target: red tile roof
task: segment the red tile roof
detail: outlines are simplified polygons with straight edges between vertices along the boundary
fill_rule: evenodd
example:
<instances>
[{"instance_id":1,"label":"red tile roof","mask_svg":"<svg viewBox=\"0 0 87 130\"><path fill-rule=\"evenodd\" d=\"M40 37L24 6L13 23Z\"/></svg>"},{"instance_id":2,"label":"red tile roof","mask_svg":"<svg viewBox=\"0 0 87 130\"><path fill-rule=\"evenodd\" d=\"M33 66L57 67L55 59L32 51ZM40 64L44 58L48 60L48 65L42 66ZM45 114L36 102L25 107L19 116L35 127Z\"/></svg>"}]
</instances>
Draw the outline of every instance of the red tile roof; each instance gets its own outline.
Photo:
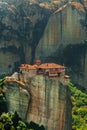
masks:
<instances>
[{"instance_id":1,"label":"red tile roof","mask_svg":"<svg viewBox=\"0 0 87 130\"><path fill-rule=\"evenodd\" d=\"M38 66L42 63L41 62L40 60L36 60L35 64L36 62L36 66L37 64Z\"/></svg>"},{"instance_id":2,"label":"red tile roof","mask_svg":"<svg viewBox=\"0 0 87 130\"><path fill-rule=\"evenodd\" d=\"M29 68L31 66L28 64L20 64L22 65L18 68L26 69L24 68Z\"/></svg>"},{"instance_id":3,"label":"red tile roof","mask_svg":"<svg viewBox=\"0 0 87 130\"><path fill-rule=\"evenodd\" d=\"M33 70L37 68L37 65L33 65L23 64L18 68L25 69L29 69Z\"/></svg>"},{"instance_id":4,"label":"red tile roof","mask_svg":"<svg viewBox=\"0 0 87 130\"><path fill-rule=\"evenodd\" d=\"M33 70L37 69L37 66L35 65L30 65L28 68L28 69Z\"/></svg>"},{"instance_id":5,"label":"red tile roof","mask_svg":"<svg viewBox=\"0 0 87 130\"><path fill-rule=\"evenodd\" d=\"M22 65L18 68L25 69L32 69L30 70L40 68L45 69L50 68L51 70L51 68L64 69L67 67L53 63L45 63L40 65L39 66L35 64L35 65L24 64L20 64Z\"/></svg>"},{"instance_id":6,"label":"red tile roof","mask_svg":"<svg viewBox=\"0 0 87 130\"><path fill-rule=\"evenodd\" d=\"M42 64L38 67L44 69L49 68L53 68L64 69L66 67L64 66L53 63L46 63Z\"/></svg>"}]
</instances>

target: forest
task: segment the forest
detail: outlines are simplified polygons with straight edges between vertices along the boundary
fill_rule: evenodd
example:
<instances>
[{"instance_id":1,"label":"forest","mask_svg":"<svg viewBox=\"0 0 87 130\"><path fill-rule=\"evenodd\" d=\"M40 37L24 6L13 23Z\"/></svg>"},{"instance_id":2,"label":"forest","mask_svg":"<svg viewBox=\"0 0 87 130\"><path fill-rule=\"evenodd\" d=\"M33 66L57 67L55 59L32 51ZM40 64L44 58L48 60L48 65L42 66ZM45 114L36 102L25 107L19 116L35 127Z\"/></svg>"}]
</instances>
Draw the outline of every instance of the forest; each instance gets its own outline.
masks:
<instances>
[{"instance_id":1,"label":"forest","mask_svg":"<svg viewBox=\"0 0 87 130\"><path fill-rule=\"evenodd\" d=\"M70 91L71 89L71 93L72 107L72 130L87 130L87 94L85 93L80 90L78 90L76 86L70 82L69 85Z\"/></svg>"}]
</instances>

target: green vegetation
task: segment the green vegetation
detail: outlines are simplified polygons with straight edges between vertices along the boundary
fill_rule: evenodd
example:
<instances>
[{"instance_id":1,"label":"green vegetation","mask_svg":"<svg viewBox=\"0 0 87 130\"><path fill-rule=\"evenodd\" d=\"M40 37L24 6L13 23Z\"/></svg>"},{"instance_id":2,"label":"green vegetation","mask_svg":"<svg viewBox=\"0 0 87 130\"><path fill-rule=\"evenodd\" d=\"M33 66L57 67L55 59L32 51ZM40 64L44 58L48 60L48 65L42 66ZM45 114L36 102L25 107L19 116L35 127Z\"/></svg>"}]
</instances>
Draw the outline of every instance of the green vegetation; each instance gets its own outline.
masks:
<instances>
[{"instance_id":1,"label":"green vegetation","mask_svg":"<svg viewBox=\"0 0 87 130\"><path fill-rule=\"evenodd\" d=\"M0 116L3 112L7 112L7 104L5 96L1 93L0 94Z\"/></svg>"},{"instance_id":2,"label":"green vegetation","mask_svg":"<svg viewBox=\"0 0 87 130\"><path fill-rule=\"evenodd\" d=\"M72 106L72 130L87 130L87 94L86 94L79 90L70 82L69 85L71 92Z\"/></svg>"},{"instance_id":3,"label":"green vegetation","mask_svg":"<svg viewBox=\"0 0 87 130\"><path fill-rule=\"evenodd\" d=\"M0 80L0 116L3 112L7 112L7 104L5 96L6 88L5 82L5 78L1 79Z\"/></svg>"},{"instance_id":4,"label":"green vegetation","mask_svg":"<svg viewBox=\"0 0 87 130\"><path fill-rule=\"evenodd\" d=\"M39 125L34 123L34 122L27 123L22 121L22 119L18 116L17 112L16 112L12 114L8 113L2 113L2 115L0 117L0 130L45 130L43 126L39 126Z\"/></svg>"},{"instance_id":5,"label":"green vegetation","mask_svg":"<svg viewBox=\"0 0 87 130\"><path fill-rule=\"evenodd\" d=\"M26 124L20 119L16 112L14 114L4 113L0 116L0 130L26 130L27 128Z\"/></svg>"},{"instance_id":6,"label":"green vegetation","mask_svg":"<svg viewBox=\"0 0 87 130\"><path fill-rule=\"evenodd\" d=\"M3 93L3 95L6 91L6 87L5 78L1 78L3 79L0 79L0 93Z\"/></svg>"}]
</instances>

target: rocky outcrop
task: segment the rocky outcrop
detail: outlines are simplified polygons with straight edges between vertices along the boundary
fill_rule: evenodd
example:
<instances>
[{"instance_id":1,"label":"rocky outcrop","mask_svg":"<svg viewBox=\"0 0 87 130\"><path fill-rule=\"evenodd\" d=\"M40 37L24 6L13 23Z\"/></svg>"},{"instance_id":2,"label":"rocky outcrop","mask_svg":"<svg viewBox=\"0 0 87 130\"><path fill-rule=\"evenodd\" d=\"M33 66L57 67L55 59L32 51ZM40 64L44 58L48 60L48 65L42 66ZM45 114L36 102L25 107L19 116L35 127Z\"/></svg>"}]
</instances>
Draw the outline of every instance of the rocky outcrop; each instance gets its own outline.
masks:
<instances>
[{"instance_id":1,"label":"rocky outcrop","mask_svg":"<svg viewBox=\"0 0 87 130\"><path fill-rule=\"evenodd\" d=\"M39 3L31 1L25 0L4 0L0 0L0 56L0 72L3 73L3 72L6 73L11 72L15 70L16 71L19 65L24 62L29 63L31 62L34 56L34 49L38 43L38 42L42 35L48 19L51 11L49 9L40 7Z\"/></svg>"},{"instance_id":2,"label":"rocky outcrop","mask_svg":"<svg viewBox=\"0 0 87 130\"><path fill-rule=\"evenodd\" d=\"M30 87L21 86L22 87L20 91L20 86L22 84L15 83L15 84L11 82L7 84L8 91L7 89L6 95L8 103L8 107L10 112L17 111L21 118L24 119L29 122L32 121L39 124L40 125L44 125L46 130L71 130L71 107L70 92L68 86L63 84L64 82L59 78L50 78L39 75L29 79L27 86L29 86ZM29 94L28 92L29 89Z\"/></svg>"},{"instance_id":3,"label":"rocky outcrop","mask_svg":"<svg viewBox=\"0 0 87 130\"><path fill-rule=\"evenodd\" d=\"M67 4L66 4L58 9L54 13L50 18L44 32L44 34L39 43L36 50L36 58L46 59L47 58L51 56L53 56L51 55L57 51L60 51L60 47L61 48L65 47L64 48L68 45L78 44L82 43L87 40L86 26L82 25L85 24L85 20L86 10L85 11L84 6L76 2L71 2ZM77 5L81 6L80 9L77 9ZM76 5L76 6L74 5L75 3Z\"/></svg>"},{"instance_id":4,"label":"rocky outcrop","mask_svg":"<svg viewBox=\"0 0 87 130\"><path fill-rule=\"evenodd\" d=\"M68 87L63 85L58 79L54 78L46 78L42 76L37 76L31 80L30 89L30 93L31 97L30 102L29 109L27 117L28 122L29 121L33 121L39 124L43 124L44 125L46 130L70 130L71 128L71 110L70 93Z\"/></svg>"},{"instance_id":5,"label":"rocky outcrop","mask_svg":"<svg viewBox=\"0 0 87 130\"><path fill-rule=\"evenodd\" d=\"M27 113L29 102L30 96L28 91L22 87L24 86L16 82L7 82L7 89L6 96L8 108L9 112L11 113L16 111L19 115L24 121L26 119Z\"/></svg>"},{"instance_id":6,"label":"rocky outcrop","mask_svg":"<svg viewBox=\"0 0 87 130\"><path fill-rule=\"evenodd\" d=\"M87 9L86 2L82 1L81 3L79 2L69 2L59 8L53 14L50 18L46 27L44 33L43 37L41 38L38 45L36 49L36 58L40 59L44 62L54 62L62 64L66 64L64 65L67 66L67 70L72 79L72 81L76 84L81 85L79 86L84 86L84 88L81 88L87 92L86 82L87 80L86 72L87 72L86 66L87 58L86 59L87 51Z\"/></svg>"}]
</instances>

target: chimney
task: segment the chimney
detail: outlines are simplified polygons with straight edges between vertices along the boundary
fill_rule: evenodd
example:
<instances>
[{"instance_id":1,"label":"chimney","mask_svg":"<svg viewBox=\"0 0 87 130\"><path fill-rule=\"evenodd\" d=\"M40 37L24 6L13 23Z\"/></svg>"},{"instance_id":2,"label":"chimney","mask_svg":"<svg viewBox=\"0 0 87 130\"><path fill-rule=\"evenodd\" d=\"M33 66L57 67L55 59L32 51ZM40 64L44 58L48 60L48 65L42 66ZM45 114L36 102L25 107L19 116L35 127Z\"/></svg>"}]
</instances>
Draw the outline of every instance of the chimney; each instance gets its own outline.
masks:
<instances>
[{"instance_id":1,"label":"chimney","mask_svg":"<svg viewBox=\"0 0 87 130\"><path fill-rule=\"evenodd\" d=\"M38 66L42 63L41 62L40 60L36 60L35 64Z\"/></svg>"}]
</instances>

